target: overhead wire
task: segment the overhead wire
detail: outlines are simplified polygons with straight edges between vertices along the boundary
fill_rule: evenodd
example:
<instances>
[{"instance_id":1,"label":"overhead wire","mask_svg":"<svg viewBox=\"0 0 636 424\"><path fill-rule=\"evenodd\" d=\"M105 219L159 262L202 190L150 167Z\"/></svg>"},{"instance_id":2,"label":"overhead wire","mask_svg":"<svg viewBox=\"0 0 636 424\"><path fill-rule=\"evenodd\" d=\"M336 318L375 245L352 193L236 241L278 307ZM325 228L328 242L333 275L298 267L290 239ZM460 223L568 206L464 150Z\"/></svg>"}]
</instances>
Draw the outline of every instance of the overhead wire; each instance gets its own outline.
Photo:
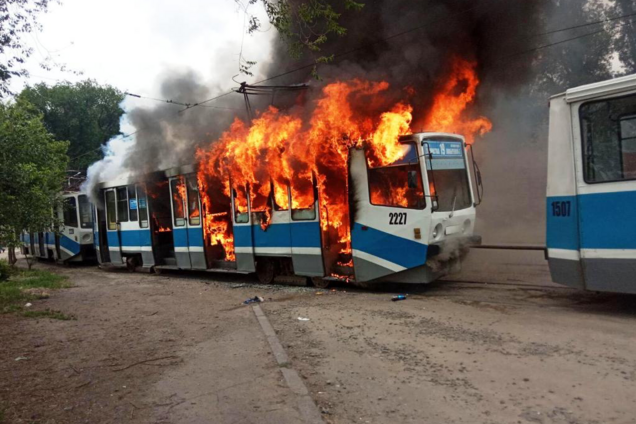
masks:
<instances>
[{"instance_id":1,"label":"overhead wire","mask_svg":"<svg viewBox=\"0 0 636 424\"><path fill-rule=\"evenodd\" d=\"M383 38L366 43L358 47L339 53L333 54L333 60L338 59L351 54L365 49L371 46L382 42L386 42L399 37L427 27L428 23L411 28ZM615 21L636 16L636 12L631 13L609 18L558 29L532 35L533 37L553 34ZM513 57L530 53L557 45L598 34L608 30L604 28L600 30L536 47L535 48L515 53L506 57ZM249 85L256 85L298 72L307 69L317 66L317 62L312 62L253 83ZM193 104L178 112L182 112L189 109L225 96L230 94L234 91L230 91L219 96L197 103ZM483 4L472 7L458 13L459 14L467 13L476 9L483 5Z\"/></svg>"},{"instance_id":2,"label":"overhead wire","mask_svg":"<svg viewBox=\"0 0 636 424\"><path fill-rule=\"evenodd\" d=\"M623 15L605 19L595 21L564 28L549 31L542 33L534 34L534 36L539 36L548 35L556 33L595 25L603 23L607 23L626 18L636 16L636 12Z\"/></svg>"},{"instance_id":3,"label":"overhead wire","mask_svg":"<svg viewBox=\"0 0 636 424\"><path fill-rule=\"evenodd\" d=\"M387 41L424 28L430 24L424 24L377 40L375 40L364 44L358 47L341 53L333 54L334 59L343 57L364 49L376 44ZM310 64L307 64L291 70L259 81L250 85L256 85L306 69L311 68L317 65L315 61ZM187 110L215 100L233 93L234 89L230 91L220 95L186 107L178 112L181 113ZM483 6L483 3L459 12L459 14L467 13Z\"/></svg>"},{"instance_id":4,"label":"overhead wire","mask_svg":"<svg viewBox=\"0 0 636 424\"><path fill-rule=\"evenodd\" d=\"M543 45L537 47L522 51L506 56L499 58L499 60L504 60L523 55L535 52L540 50L558 45L568 42L588 37L602 33L606 32L608 30L604 27L603 29L573 37ZM634 22L634 19L629 21L616 23L612 28L629 24ZM636 13L633 15L636 16Z\"/></svg>"}]
</instances>

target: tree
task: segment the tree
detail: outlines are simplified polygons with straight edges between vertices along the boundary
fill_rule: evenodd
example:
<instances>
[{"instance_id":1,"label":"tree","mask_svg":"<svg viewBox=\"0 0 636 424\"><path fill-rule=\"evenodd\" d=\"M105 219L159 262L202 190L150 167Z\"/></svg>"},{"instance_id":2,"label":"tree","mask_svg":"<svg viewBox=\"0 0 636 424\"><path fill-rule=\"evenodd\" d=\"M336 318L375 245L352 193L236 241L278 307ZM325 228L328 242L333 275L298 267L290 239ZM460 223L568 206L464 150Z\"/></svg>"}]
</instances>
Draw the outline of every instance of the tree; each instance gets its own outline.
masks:
<instances>
[{"instance_id":1,"label":"tree","mask_svg":"<svg viewBox=\"0 0 636 424\"><path fill-rule=\"evenodd\" d=\"M364 3L352 0L345 0L339 3L340 8L336 8L327 0L248 0L248 5L262 2L270 23L275 27L286 44L290 55L293 59L297 59L307 52L314 54L316 63L327 63L333 60L333 55L326 56L321 54L321 49L329 40L332 35L344 36L348 30L340 23L342 16L342 11L360 11L364 7ZM260 29L261 24L257 17L250 15L248 32L252 33ZM240 65L240 72L250 75L249 69L255 62L246 61ZM235 0L238 4L242 6L240 0ZM248 13L246 6L243 10ZM317 76L314 67L314 76Z\"/></svg>"},{"instance_id":2,"label":"tree","mask_svg":"<svg viewBox=\"0 0 636 424\"><path fill-rule=\"evenodd\" d=\"M37 110L26 101L19 99L15 104L0 103L0 244L9 247L10 257L15 261L14 249L19 243L19 235L24 230L30 232L43 232L55 227L57 223L53 211L59 206L61 189L68 160L66 154L68 142L58 141L47 131Z\"/></svg>"},{"instance_id":3,"label":"tree","mask_svg":"<svg viewBox=\"0 0 636 424\"><path fill-rule=\"evenodd\" d=\"M27 71L21 66L34 50L25 46L22 39L23 35L30 33L39 28L37 20L38 15L47 11L50 0L0 0L0 98L12 94L9 88L10 78L29 75Z\"/></svg>"},{"instance_id":4,"label":"tree","mask_svg":"<svg viewBox=\"0 0 636 424\"><path fill-rule=\"evenodd\" d=\"M103 157L101 146L114 136L120 134L120 119L124 112L120 105L124 98L123 92L107 85L99 85L95 80L87 80L74 84L67 82L59 83L50 87L42 83L26 88L20 93L19 98L26 100L35 106L43 116L44 123L47 129L58 140L68 140L70 144L68 151L70 168L76 170L85 170L89 165Z\"/></svg>"}]
</instances>

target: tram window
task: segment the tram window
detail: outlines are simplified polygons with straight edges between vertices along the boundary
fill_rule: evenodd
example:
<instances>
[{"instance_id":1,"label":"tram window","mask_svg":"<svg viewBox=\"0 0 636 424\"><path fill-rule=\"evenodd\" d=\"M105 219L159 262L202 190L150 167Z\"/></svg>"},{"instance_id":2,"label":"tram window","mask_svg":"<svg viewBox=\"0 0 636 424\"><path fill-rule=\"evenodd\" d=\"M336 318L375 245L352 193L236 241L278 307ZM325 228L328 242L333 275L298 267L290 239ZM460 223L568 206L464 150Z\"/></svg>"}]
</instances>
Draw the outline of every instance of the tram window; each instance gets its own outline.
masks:
<instances>
[{"instance_id":1,"label":"tram window","mask_svg":"<svg viewBox=\"0 0 636 424\"><path fill-rule=\"evenodd\" d=\"M73 227L78 228L77 205L75 197L69 197L64 200L63 219L65 226L69 227Z\"/></svg>"},{"instance_id":2,"label":"tram window","mask_svg":"<svg viewBox=\"0 0 636 424\"><path fill-rule=\"evenodd\" d=\"M120 187L116 189L117 195L117 213L119 222L128 222L128 209L127 188L125 187Z\"/></svg>"},{"instance_id":3,"label":"tram window","mask_svg":"<svg viewBox=\"0 0 636 424\"><path fill-rule=\"evenodd\" d=\"M273 183L273 189L274 211L285 211L289 209L289 197L288 186L275 183Z\"/></svg>"},{"instance_id":4,"label":"tram window","mask_svg":"<svg viewBox=\"0 0 636 424\"><path fill-rule=\"evenodd\" d=\"M387 166L373 168L368 166L368 175L370 199L372 205L422 209L425 207L424 193L420 168L416 147L413 143L403 144L404 153L402 158Z\"/></svg>"},{"instance_id":5,"label":"tram window","mask_svg":"<svg viewBox=\"0 0 636 424\"><path fill-rule=\"evenodd\" d=\"M137 186L137 206L139 218L139 224L140 228L148 228L149 223L148 220L148 215L147 198L145 190L142 186Z\"/></svg>"},{"instance_id":6,"label":"tram window","mask_svg":"<svg viewBox=\"0 0 636 424\"><path fill-rule=\"evenodd\" d=\"M198 190L197 179L194 177L189 177L187 180L188 215L190 225L200 225L199 191Z\"/></svg>"},{"instance_id":7,"label":"tram window","mask_svg":"<svg viewBox=\"0 0 636 424\"><path fill-rule=\"evenodd\" d=\"M583 151L583 158L584 178L586 182L591 183L605 182L636 179L636 94L619 98L591 102L583 104L579 110Z\"/></svg>"},{"instance_id":8,"label":"tram window","mask_svg":"<svg viewBox=\"0 0 636 424\"><path fill-rule=\"evenodd\" d=\"M185 218L185 214L184 207L185 201L184 196L185 198L183 179L181 178L176 178L171 180L171 189L173 209L174 219L174 226L177 227L185 226L186 223Z\"/></svg>"},{"instance_id":9,"label":"tram window","mask_svg":"<svg viewBox=\"0 0 636 424\"><path fill-rule=\"evenodd\" d=\"M116 207L116 203L115 194L112 190L106 192L106 204L107 218L108 230L117 230Z\"/></svg>"},{"instance_id":10,"label":"tram window","mask_svg":"<svg viewBox=\"0 0 636 424\"><path fill-rule=\"evenodd\" d=\"M316 192L312 182L306 180L307 184L300 184L291 188L292 204L292 210L291 212L292 220L299 221L306 220L308 221L316 219L316 211L315 204Z\"/></svg>"},{"instance_id":11,"label":"tram window","mask_svg":"<svg viewBox=\"0 0 636 424\"><path fill-rule=\"evenodd\" d=\"M91 210L91 206L86 195L79 195L78 198L79 204L80 222L81 228L92 228L93 224L93 215Z\"/></svg>"},{"instance_id":12,"label":"tram window","mask_svg":"<svg viewBox=\"0 0 636 424\"><path fill-rule=\"evenodd\" d=\"M233 189L235 222L238 223L249 223L249 215L247 212L247 198L246 194L244 190L239 189L239 191Z\"/></svg>"},{"instance_id":13,"label":"tram window","mask_svg":"<svg viewBox=\"0 0 636 424\"><path fill-rule=\"evenodd\" d=\"M130 220L132 222L137 221L137 217L138 203L134 185L127 186L128 196L128 205Z\"/></svg>"}]
</instances>

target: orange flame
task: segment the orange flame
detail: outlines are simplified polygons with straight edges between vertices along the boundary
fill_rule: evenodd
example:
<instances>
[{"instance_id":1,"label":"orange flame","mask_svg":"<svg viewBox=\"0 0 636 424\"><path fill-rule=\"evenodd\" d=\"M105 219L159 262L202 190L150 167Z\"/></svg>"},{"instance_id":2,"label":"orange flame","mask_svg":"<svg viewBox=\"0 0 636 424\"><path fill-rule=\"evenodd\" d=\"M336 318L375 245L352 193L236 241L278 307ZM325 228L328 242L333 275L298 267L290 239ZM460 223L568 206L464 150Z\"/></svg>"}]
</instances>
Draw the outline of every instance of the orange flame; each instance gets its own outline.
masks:
<instances>
[{"instance_id":1,"label":"orange flame","mask_svg":"<svg viewBox=\"0 0 636 424\"><path fill-rule=\"evenodd\" d=\"M482 136L492 130L492 122L483 116L473 119L462 119L462 115L469 104L474 101L479 80L476 71L477 63L459 58L453 58L450 74L435 97L433 105L425 121L425 126L428 130L438 132L453 132L464 135L467 143L472 144L477 134Z\"/></svg>"}]
</instances>

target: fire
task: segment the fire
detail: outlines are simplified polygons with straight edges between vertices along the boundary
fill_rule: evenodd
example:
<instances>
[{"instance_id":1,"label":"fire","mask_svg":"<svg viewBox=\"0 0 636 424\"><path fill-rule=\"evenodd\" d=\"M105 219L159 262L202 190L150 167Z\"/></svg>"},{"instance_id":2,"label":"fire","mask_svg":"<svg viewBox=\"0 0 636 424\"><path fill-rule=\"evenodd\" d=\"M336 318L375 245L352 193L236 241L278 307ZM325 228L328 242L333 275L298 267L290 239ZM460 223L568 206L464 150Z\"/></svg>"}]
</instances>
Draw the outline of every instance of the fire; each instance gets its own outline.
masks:
<instances>
[{"instance_id":1,"label":"fire","mask_svg":"<svg viewBox=\"0 0 636 424\"><path fill-rule=\"evenodd\" d=\"M453 132L464 135L468 144L472 144L477 134L481 136L491 131L492 127L491 121L484 117L480 117L473 119L462 119L462 116L468 105L474 101L479 80L476 71L477 62L454 58L451 65L450 75L441 87L425 120L425 127L431 131L440 132Z\"/></svg>"},{"instance_id":2,"label":"fire","mask_svg":"<svg viewBox=\"0 0 636 424\"><path fill-rule=\"evenodd\" d=\"M186 189L183 176L179 176L178 181L176 186L177 190L172 192L173 201L173 205L175 209L175 216L180 217L184 217L185 215L184 211L184 207L186 196Z\"/></svg>"},{"instance_id":3,"label":"fire","mask_svg":"<svg viewBox=\"0 0 636 424\"><path fill-rule=\"evenodd\" d=\"M169 228L165 227L160 227L155 231L159 233L165 232L169 232L173 231Z\"/></svg>"},{"instance_id":4,"label":"fire","mask_svg":"<svg viewBox=\"0 0 636 424\"><path fill-rule=\"evenodd\" d=\"M382 167L400 160L405 153L398 137L412 132L413 107L401 102L390 104L381 96L389 87L388 83L356 80L336 81L323 87L319 96L308 105L309 113L305 110L280 111L271 105L248 124L237 118L218 140L207 149L201 149L196 153L199 162L198 180L202 202L204 231L207 245L217 247L217 259L236 260L232 219L234 213L236 223L246 223L249 203L253 218L266 232L272 216L272 210L313 209L317 203L323 246L341 254L336 262L341 266L352 266L349 208L348 163L350 148L366 148L369 167ZM435 97L433 107L426 119L429 129L442 132L451 130L464 133L472 143L475 134L490 131L491 123L485 118L464 122L461 116L469 104L473 102L478 83L473 62L455 61L450 77ZM371 197L390 196L394 205L410 205L409 195L423 196L423 186L414 191L397 184L405 179L392 178L389 171L385 191L371 193ZM459 95L453 94L458 84L465 79L467 88ZM369 105L366 109L358 105Z\"/></svg>"}]
</instances>

